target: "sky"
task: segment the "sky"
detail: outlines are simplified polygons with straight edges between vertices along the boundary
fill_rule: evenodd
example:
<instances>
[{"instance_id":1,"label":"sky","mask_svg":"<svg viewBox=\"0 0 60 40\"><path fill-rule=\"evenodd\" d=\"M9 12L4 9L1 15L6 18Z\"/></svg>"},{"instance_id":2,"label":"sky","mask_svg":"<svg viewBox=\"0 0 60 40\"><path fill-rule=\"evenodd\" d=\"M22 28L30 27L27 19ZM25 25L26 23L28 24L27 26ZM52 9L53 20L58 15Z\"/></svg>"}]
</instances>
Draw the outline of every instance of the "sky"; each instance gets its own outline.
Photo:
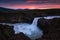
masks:
<instances>
[{"instance_id":1,"label":"sky","mask_svg":"<svg viewBox=\"0 0 60 40\"><path fill-rule=\"evenodd\" d=\"M2 7L14 9L43 9L56 8L60 8L60 0L0 0L0 7Z\"/></svg>"}]
</instances>

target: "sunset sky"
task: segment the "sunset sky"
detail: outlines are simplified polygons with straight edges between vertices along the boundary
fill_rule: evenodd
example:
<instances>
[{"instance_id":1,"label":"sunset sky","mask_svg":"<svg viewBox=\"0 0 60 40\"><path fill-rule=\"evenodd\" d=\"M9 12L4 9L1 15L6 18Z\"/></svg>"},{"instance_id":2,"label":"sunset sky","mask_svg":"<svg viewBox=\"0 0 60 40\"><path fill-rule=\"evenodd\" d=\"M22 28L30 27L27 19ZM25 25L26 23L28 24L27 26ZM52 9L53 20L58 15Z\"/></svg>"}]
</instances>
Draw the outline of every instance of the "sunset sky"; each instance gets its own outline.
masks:
<instances>
[{"instance_id":1,"label":"sunset sky","mask_svg":"<svg viewBox=\"0 0 60 40\"><path fill-rule=\"evenodd\" d=\"M0 0L0 7L2 7L14 9L43 9L56 8L60 8L60 0Z\"/></svg>"}]
</instances>

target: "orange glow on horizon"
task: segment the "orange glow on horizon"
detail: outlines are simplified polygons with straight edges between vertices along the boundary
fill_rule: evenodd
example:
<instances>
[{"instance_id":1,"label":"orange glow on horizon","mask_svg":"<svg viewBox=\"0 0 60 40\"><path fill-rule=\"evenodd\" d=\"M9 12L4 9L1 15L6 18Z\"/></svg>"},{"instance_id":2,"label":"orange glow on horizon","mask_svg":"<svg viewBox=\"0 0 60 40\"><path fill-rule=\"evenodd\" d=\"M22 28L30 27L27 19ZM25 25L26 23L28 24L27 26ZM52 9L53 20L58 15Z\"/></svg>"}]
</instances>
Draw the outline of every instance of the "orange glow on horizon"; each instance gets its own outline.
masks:
<instances>
[{"instance_id":1,"label":"orange glow on horizon","mask_svg":"<svg viewBox=\"0 0 60 40\"><path fill-rule=\"evenodd\" d=\"M56 8L60 8L60 5L52 4L45 4L35 5L31 4L33 5L15 5L9 6L6 8L18 9L45 9Z\"/></svg>"}]
</instances>

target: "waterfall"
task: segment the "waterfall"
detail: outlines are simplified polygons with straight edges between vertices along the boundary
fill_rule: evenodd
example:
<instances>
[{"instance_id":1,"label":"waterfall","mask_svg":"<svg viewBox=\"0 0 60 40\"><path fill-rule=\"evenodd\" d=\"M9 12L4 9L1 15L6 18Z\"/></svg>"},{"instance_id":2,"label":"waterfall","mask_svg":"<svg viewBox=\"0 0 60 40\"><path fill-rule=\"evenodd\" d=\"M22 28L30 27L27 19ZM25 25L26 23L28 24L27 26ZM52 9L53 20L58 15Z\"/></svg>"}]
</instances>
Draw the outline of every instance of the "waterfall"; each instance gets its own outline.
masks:
<instances>
[{"instance_id":1,"label":"waterfall","mask_svg":"<svg viewBox=\"0 0 60 40\"><path fill-rule=\"evenodd\" d=\"M37 23L38 23L38 19L40 19L40 17L36 17L36 19L35 17L32 23L32 24L27 23L23 23L15 24L14 25L15 34L17 34L21 32L22 32L27 36L30 38L32 39L30 40L34 40L41 37L43 35L43 31L42 30L38 28Z\"/></svg>"},{"instance_id":2,"label":"waterfall","mask_svg":"<svg viewBox=\"0 0 60 40\"><path fill-rule=\"evenodd\" d=\"M36 19L35 17L32 23L32 25L36 25L37 26L38 19L40 19L40 17L36 17Z\"/></svg>"}]
</instances>

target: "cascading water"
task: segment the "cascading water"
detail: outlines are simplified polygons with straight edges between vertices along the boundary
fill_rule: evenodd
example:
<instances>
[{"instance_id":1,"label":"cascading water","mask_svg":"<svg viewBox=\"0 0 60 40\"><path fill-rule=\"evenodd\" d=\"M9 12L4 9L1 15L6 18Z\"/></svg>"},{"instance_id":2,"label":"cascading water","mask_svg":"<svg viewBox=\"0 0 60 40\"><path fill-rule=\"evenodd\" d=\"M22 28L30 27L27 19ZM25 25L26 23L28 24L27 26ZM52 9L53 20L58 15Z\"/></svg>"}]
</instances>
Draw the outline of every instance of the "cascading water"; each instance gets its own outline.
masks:
<instances>
[{"instance_id":1,"label":"cascading water","mask_svg":"<svg viewBox=\"0 0 60 40\"><path fill-rule=\"evenodd\" d=\"M30 38L32 39L30 40L34 40L38 38L42 37L43 33L43 30L39 29L37 25L38 21L38 19L42 18L47 19L49 19L60 18L60 16L48 16L46 17L38 17L34 18L33 22L31 23L33 24L23 23L18 23L14 24L4 23L0 23L0 24L5 25L14 26L14 28L13 28L15 32L15 34L17 34L21 32L22 32L27 36Z\"/></svg>"},{"instance_id":2,"label":"cascading water","mask_svg":"<svg viewBox=\"0 0 60 40\"><path fill-rule=\"evenodd\" d=\"M60 18L60 16L46 16L48 17L44 17L44 19L49 19Z\"/></svg>"},{"instance_id":3,"label":"cascading water","mask_svg":"<svg viewBox=\"0 0 60 40\"><path fill-rule=\"evenodd\" d=\"M34 18L33 22L31 23L33 24L22 23L18 24L14 24L15 35L16 34L22 32L27 36L30 38L32 39L30 40L34 40L41 37L43 35L43 31L37 27L38 18L39 19L41 18L40 17Z\"/></svg>"}]
</instances>

